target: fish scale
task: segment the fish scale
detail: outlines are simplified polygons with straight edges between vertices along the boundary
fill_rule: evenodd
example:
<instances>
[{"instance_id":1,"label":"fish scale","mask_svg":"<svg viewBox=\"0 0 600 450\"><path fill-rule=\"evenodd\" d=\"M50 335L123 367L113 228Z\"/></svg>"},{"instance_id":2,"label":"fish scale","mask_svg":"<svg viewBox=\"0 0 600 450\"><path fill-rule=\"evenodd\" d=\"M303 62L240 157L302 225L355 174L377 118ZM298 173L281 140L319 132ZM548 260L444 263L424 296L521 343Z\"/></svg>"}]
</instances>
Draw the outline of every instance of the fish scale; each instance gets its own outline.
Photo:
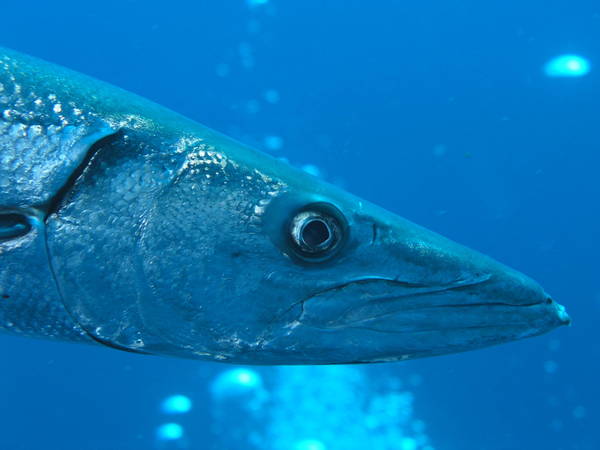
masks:
<instances>
[{"instance_id":1,"label":"fish scale","mask_svg":"<svg viewBox=\"0 0 600 450\"><path fill-rule=\"evenodd\" d=\"M43 78L28 59L5 53L0 60L0 82L2 86L0 126L0 184L3 188L0 192L0 204L3 208L41 206L48 203L69 178L75 169L84 159L90 146L101 138L115 132L107 124L98 119L93 113L83 114L70 98L68 91L57 95L57 91L47 87L49 75ZM59 74L52 82L60 84Z\"/></svg>"},{"instance_id":2,"label":"fish scale","mask_svg":"<svg viewBox=\"0 0 600 450\"><path fill-rule=\"evenodd\" d=\"M67 312L60 297L48 260L44 221L48 205L85 157L90 146L100 138L113 132L108 126L95 118L83 115L66 101L63 107L60 99L42 83L31 83L35 70L28 58L21 58L12 53L1 51L0 68L0 223L3 213L17 213L29 218L31 232L18 239L0 243L1 268L0 273L0 328L8 332L29 336L85 341L90 339Z\"/></svg>"}]
</instances>

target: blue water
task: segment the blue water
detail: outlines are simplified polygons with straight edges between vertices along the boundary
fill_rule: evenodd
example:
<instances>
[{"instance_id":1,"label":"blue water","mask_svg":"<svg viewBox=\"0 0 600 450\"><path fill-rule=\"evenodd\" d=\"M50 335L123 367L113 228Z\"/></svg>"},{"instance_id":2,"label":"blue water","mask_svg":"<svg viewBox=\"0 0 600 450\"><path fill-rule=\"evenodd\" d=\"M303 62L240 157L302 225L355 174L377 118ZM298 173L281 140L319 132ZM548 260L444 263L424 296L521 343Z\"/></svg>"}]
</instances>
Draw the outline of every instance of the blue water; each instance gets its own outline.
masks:
<instances>
[{"instance_id":1,"label":"blue water","mask_svg":"<svg viewBox=\"0 0 600 450\"><path fill-rule=\"evenodd\" d=\"M600 352L598 326L600 314L600 182L600 125L600 5L592 0L507 2L455 1L278 0L209 2L113 0L98 2L35 0L2 4L0 44L53 61L133 91L297 165L313 165L323 177L416 222L491 255L537 279L570 312L575 324L538 338L464 354L371 367L254 369L255 384L219 385L230 366L128 354L108 349L1 336L2 368L0 375L0 449L120 450L166 448L331 450L336 448L490 450L525 449L600 449ZM546 63L562 55L578 55L591 65L579 76L549 76ZM185 395L193 403L190 411L168 415L162 403L173 394Z\"/></svg>"}]
</instances>

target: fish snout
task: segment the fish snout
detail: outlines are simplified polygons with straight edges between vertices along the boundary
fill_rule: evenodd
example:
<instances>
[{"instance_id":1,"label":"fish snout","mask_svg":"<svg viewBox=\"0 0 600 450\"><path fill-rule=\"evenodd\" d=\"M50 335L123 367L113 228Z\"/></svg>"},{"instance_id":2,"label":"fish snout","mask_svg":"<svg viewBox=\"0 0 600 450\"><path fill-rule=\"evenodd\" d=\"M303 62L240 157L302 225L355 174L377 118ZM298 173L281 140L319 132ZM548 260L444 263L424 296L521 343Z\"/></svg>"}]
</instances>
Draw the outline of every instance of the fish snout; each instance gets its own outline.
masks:
<instances>
[{"instance_id":1,"label":"fish snout","mask_svg":"<svg viewBox=\"0 0 600 450\"><path fill-rule=\"evenodd\" d=\"M572 324L572 320L568 313L566 312L566 308L562 305L556 302L552 297L547 295L546 298L545 303L547 306L551 315L555 316L558 321L559 325L569 326Z\"/></svg>"},{"instance_id":2,"label":"fish snout","mask_svg":"<svg viewBox=\"0 0 600 450\"><path fill-rule=\"evenodd\" d=\"M510 306L517 306L524 310L528 309L536 311L540 321L544 323L543 330L548 331L556 327L571 324L571 319L564 306L555 301L542 287L539 283L520 272L496 262L491 270L493 274L489 283L477 287L479 295L492 303L496 302Z\"/></svg>"}]
</instances>

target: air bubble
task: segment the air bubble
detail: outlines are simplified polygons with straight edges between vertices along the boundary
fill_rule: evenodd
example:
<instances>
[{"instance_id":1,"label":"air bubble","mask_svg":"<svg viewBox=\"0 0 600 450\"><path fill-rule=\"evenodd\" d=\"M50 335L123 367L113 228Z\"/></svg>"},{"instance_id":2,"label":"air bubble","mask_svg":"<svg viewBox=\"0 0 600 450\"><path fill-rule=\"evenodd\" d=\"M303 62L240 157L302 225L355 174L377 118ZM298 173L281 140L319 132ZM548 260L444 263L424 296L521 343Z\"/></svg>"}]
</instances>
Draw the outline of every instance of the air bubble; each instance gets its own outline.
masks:
<instances>
[{"instance_id":1,"label":"air bubble","mask_svg":"<svg viewBox=\"0 0 600 450\"><path fill-rule=\"evenodd\" d=\"M558 364L554 361L553 360L549 360L544 363L544 368L547 373L552 374L556 372L558 368Z\"/></svg>"},{"instance_id":2,"label":"air bubble","mask_svg":"<svg viewBox=\"0 0 600 450\"><path fill-rule=\"evenodd\" d=\"M264 144L266 148L273 151L277 151L281 149L283 146L283 140L281 137L273 135L269 135L271 136L266 136L264 140Z\"/></svg>"},{"instance_id":3,"label":"air bubble","mask_svg":"<svg viewBox=\"0 0 600 450\"><path fill-rule=\"evenodd\" d=\"M228 64L224 63L219 63L216 67L215 71L218 77L225 77L229 75L230 71L230 68Z\"/></svg>"},{"instance_id":4,"label":"air bubble","mask_svg":"<svg viewBox=\"0 0 600 450\"><path fill-rule=\"evenodd\" d=\"M246 111L250 114L255 114L259 112L260 110L260 103L256 100L249 100L246 104Z\"/></svg>"},{"instance_id":5,"label":"air bubble","mask_svg":"<svg viewBox=\"0 0 600 450\"><path fill-rule=\"evenodd\" d=\"M211 388L213 396L217 398L244 396L254 391L262 389L262 380L259 374L253 370L242 368L232 369L221 373L213 383Z\"/></svg>"},{"instance_id":6,"label":"air bubble","mask_svg":"<svg viewBox=\"0 0 600 450\"><path fill-rule=\"evenodd\" d=\"M268 3L268 0L246 0L247 3L249 7L255 7L264 5Z\"/></svg>"},{"instance_id":7,"label":"air bubble","mask_svg":"<svg viewBox=\"0 0 600 450\"><path fill-rule=\"evenodd\" d=\"M590 70L590 65L589 61L581 56L572 54L567 54L558 56L550 60L544 67L545 74L549 77L581 77L587 75Z\"/></svg>"},{"instance_id":8,"label":"air bubble","mask_svg":"<svg viewBox=\"0 0 600 450\"><path fill-rule=\"evenodd\" d=\"M573 417L576 419L581 419L585 417L586 415L586 411L585 407L581 406L574 407L576 408L573 411Z\"/></svg>"},{"instance_id":9,"label":"air bubble","mask_svg":"<svg viewBox=\"0 0 600 450\"><path fill-rule=\"evenodd\" d=\"M296 443L293 448L295 450L326 450L325 446L321 441L313 439L306 439L308 440L303 440Z\"/></svg>"},{"instance_id":10,"label":"air bubble","mask_svg":"<svg viewBox=\"0 0 600 450\"><path fill-rule=\"evenodd\" d=\"M166 423L157 428L157 438L160 440L170 441L177 440L181 439L183 435L183 427L176 423Z\"/></svg>"},{"instance_id":11,"label":"air bubble","mask_svg":"<svg viewBox=\"0 0 600 450\"><path fill-rule=\"evenodd\" d=\"M264 96L265 100L269 103L274 104L278 103L280 99L280 96L278 91L274 89L270 89L266 91L265 90Z\"/></svg>"},{"instance_id":12,"label":"air bubble","mask_svg":"<svg viewBox=\"0 0 600 450\"><path fill-rule=\"evenodd\" d=\"M161 409L164 413L169 414L181 414L189 412L191 410L192 404L191 400L187 396L181 395L173 395L168 397L163 401L161 405Z\"/></svg>"}]
</instances>

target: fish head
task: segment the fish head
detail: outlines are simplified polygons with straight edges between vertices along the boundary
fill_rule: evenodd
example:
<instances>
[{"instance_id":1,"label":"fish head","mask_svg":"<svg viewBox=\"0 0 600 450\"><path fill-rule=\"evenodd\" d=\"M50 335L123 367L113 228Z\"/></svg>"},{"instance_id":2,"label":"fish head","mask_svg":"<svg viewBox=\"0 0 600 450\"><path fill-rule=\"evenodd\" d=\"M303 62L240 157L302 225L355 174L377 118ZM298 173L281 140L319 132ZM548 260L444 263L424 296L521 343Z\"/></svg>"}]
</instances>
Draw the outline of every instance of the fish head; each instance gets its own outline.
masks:
<instances>
[{"instance_id":1,"label":"fish head","mask_svg":"<svg viewBox=\"0 0 600 450\"><path fill-rule=\"evenodd\" d=\"M215 135L173 143L167 138L157 151L155 134L127 131L99 150L56 212L48 220L48 245L54 272L68 312L92 338L113 347L154 354L252 364L318 364L393 361L470 350L543 333L570 321L563 308L553 301L537 283L518 272L286 164Z\"/></svg>"},{"instance_id":2,"label":"fish head","mask_svg":"<svg viewBox=\"0 0 600 450\"><path fill-rule=\"evenodd\" d=\"M289 304L288 309L273 321L263 349L272 351L275 358L286 356L288 361L319 363L360 363L393 361L465 351L538 335L571 322L564 308L558 304L532 279L488 257L336 188L307 191L306 182L271 202L264 216L265 231L280 253L266 284L280 288L264 290L278 293L271 299Z\"/></svg>"}]
</instances>

